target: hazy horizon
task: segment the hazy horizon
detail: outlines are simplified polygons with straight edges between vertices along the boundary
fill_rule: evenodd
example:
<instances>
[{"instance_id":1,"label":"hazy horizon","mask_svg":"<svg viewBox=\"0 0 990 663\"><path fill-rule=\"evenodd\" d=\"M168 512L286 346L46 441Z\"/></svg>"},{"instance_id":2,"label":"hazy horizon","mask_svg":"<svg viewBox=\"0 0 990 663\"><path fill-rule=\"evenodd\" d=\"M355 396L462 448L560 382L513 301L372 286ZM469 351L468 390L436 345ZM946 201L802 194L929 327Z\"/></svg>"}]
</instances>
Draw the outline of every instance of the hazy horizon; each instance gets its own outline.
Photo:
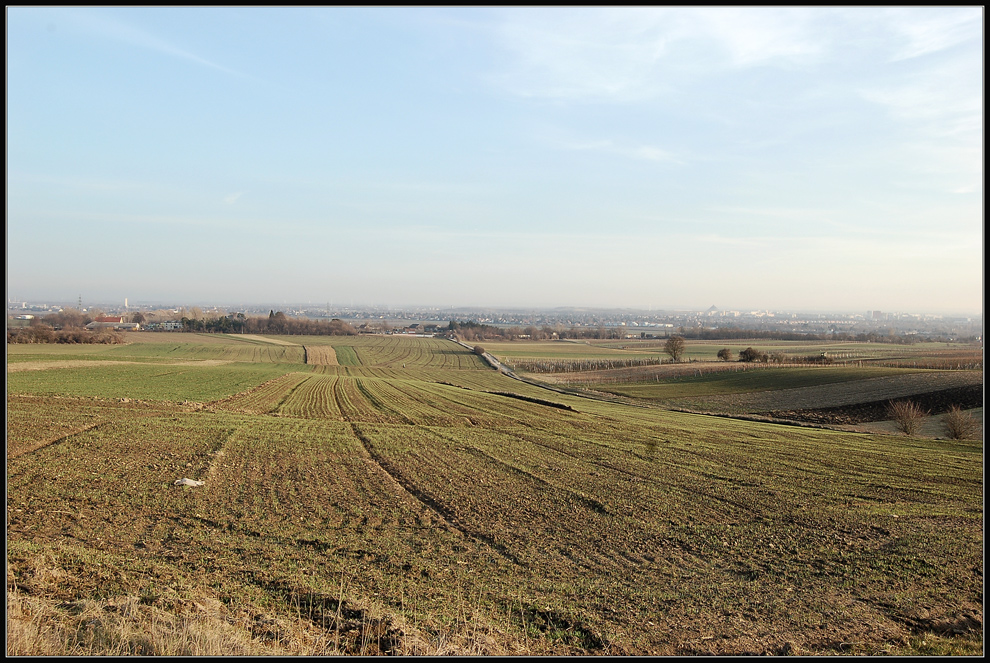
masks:
<instances>
[{"instance_id":1,"label":"hazy horizon","mask_svg":"<svg viewBox=\"0 0 990 663\"><path fill-rule=\"evenodd\" d=\"M84 302L325 303L343 306L701 310L705 309L822 312L881 311L983 316L983 9L979 7L534 8L530 7L331 8L7 7L7 295L21 301Z\"/></svg>"},{"instance_id":2,"label":"hazy horizon","mask_svg":"<svg viewBox=\"0 0 990 663\"><path fill-rule=\"evenodd\" d=\"M983 311L898 309L883 309L877 308L860 310L855 308L818 309L807 308L787 309L754 306L719 306L715 304L704 306L609 307L579 306L491 306L480 304L421 304L393 305L385 303L365 303L301 301L183 301L177 299L154 301L134 301L127 299L127 307L131 309L144 309L186 307L211 308L270 308L281 311L283 307L314 309L329 308L333 310L349 309L360 310L384 309L402 313L415 311L422 312L430 310L454 311L458 310L524 313L528 312L545 313L570 311L600 312L685 313L705 312L713 305L720 311L788 313L795 314L834 314L851 315L877 311L886 314L959 316L982 319ZM21 303L77 308L77 302L65 299L41 300L29 300L18 298L7 301L8 310L17 310ZM124 308L124 301L84 301L83 308Z\"/></svg>"}]
</instances>

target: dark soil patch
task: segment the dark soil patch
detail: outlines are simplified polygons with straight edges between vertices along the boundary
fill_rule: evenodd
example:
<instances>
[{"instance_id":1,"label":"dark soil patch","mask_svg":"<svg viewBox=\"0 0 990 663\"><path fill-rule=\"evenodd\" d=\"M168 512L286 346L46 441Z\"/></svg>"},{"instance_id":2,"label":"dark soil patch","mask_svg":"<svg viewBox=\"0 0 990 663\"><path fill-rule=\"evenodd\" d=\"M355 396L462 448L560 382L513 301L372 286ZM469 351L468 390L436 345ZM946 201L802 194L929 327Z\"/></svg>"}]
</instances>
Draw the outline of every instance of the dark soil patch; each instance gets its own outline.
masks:
<instances>
[{"instance_id":1,"label":"dark soil patch","mask_svg":"<svg viewBox=\"0 0 990 663\"><path fill-rule=\"evenodd\" d=\"M777 419L784 419L830 425L845 425L865 423L890 419L888 412L889 399L835 407L768 411L760 414ZM894 400L910 400L932 415L945 413L955 406L965 410L983 406L983 385L979 384L960 387L914 395Z\"/></svg>"},{"instance_id":2,"label":"dark soil patch","mask_svg":"<svg viewBox=\"0 0 990 663\"><path fill-rule=\"evenodd\" d=\"M572 407L567 405L534 397L527 396L510 392L497 392L489 391L488 393L495 395L513 398L528 402L556 408L570 411L574 411Z\"/></svg>"}]
</instances>

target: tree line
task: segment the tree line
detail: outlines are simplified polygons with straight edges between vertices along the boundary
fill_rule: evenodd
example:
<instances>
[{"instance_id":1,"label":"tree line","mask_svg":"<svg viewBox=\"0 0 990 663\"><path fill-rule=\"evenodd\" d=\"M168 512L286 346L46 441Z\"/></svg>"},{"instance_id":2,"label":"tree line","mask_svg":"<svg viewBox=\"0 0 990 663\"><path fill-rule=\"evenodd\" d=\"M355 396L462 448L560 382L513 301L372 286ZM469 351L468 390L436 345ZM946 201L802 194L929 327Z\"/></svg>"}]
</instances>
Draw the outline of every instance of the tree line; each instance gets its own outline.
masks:
<instances>
[{"instance_id":1,"label":"tree line","mask_svg":"<svg viewBox=\"0 0 990 663\"><path fill-rule=\"evenodd\" d=\"M901 344L908 345L924 341L944 342L950 339L941 336L935 337L920 337L916 334L898 335L891 332L882 332L876 331L856 333L844 332L823 333L819 334L768 330L725 328L708 329L683 327L678 330L678 334L685 338L695 340L718 340L753 339L791 341L847 341ZM971 341L976 339L971 337L955 340L964 341Z\"/></svg>"},{"instance_id":2,"label":"tree line","mask_svg":"<svg viewBox=\"0 0 990 663\"><path fill-rule=\"evenodd\" d=\"M240 314L200 319L181 317L182 331L217 333L239 333L293 335L355 335L359 332L350 324L336 318L329 321L295 318L290 318L283 313L272 310L267 317L261 316L250 317Z\"/></svg>"},{"instance_id":3,"label":"tree line","mask_svg":"<svg viewBox=\"0 0 990 663\"><path fill-rule=\"evenodd\" d=\"M625 328L590 327L586 328L555 328L545 325L540 327L532 326L523 327L519 326L503 327L481 323L473 320L461 321L451 320L446 330L463 341L490 340L518 340L522 339L535 340L568 339L623 339Z\"/></svg>"},{"instance_id":4,"label":"tree line","mask_svg":"<svg viewBox=\"0 0 990 663\"><path fill-rule=\"evenodd\" d=\"M272 310L268 316L246 316L240 313L214 317L193 317L183 316L180 321L184 332L271 334L304 335L355 335L359 332L350 324L338 319L333 319L329 321L291 318L280 312ZM124 335L117 331L107 328L89 331L84 327L103 315L100 311L84 313L76 309L65 309L34 319L25 327L9 327L7 333L8 343L124 343ZM124 317L127 322L146 323L149 318L140 312Z\"/></svg>"},{"instance_id":5,"label":"tree line","mask_svg":"<svg viewBox=\"0 0 990 663\"><path fill-rule=\"evenodd\" d=\"M103 329L92 331L77 327L56 330L50 325L42 323L18 328L7 328L7 343L12 344L119 344L124 342L124 335L111 329Z\"/></svg>"}]
</instances>

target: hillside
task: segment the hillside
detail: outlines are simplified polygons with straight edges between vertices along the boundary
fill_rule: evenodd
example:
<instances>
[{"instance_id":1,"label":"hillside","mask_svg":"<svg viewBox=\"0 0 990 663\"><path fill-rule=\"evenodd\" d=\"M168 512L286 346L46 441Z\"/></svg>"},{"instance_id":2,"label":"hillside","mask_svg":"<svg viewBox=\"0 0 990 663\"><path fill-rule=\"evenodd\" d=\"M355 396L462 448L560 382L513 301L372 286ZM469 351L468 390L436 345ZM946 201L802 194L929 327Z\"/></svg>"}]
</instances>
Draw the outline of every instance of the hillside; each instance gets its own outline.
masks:
<instances>
[{"instance_id":1,"label":"hillside","mask_svg":"<svg viewBox=\"0 0 990 663\"><path fill-rule=\"evenodd\" d=\"M860 653L981 653L982 649L983 492L982 443L800 428L598 401L550 391L500 375L467 349L442 339L387 337L294 337L290 340L215 335L130 333L126 345L95 348L8 347L7 443L8 653L215 655L246 654L691 654ZM182 477L204 482L201 486L174 485Z\"/></svg>"}]
</instances>

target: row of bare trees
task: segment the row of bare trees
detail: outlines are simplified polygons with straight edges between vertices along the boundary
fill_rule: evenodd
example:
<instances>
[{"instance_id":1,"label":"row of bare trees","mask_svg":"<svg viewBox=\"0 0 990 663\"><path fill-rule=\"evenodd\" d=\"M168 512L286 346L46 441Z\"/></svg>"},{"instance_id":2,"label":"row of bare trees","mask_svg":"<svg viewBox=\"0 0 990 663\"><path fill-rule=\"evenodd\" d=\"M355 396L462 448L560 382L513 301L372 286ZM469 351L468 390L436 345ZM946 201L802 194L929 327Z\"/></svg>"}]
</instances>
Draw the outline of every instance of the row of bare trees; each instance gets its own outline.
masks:
<instances>
[{"instance_id":1,"label":"row of bare trees","mask_svg":"<svg viewBox=\"0 0 990 663\"><path fill-rule=\"evenodd\" d=\"M123 335L111 329L87 330L81 327L71 327L57 330L50 326L42 323L20 328L7 328L7 343L12 344L117 344L125 342Z\"/></svg>"},{"instance_id":2,"label":"row of bare trees","mask_svg":"<svg viewBox=\"0 0 990 663\"><path fill-rule=\"evenodd\" d=\"M350 324L338 319L328 321L302 318L290 318L282 312L271 311L268 317L261 316L249 317L239 314L203 319L182 317L183 331L225 333L276 334L297 335L355 335L359 332Z\"/></svg>"}]
</instances>

